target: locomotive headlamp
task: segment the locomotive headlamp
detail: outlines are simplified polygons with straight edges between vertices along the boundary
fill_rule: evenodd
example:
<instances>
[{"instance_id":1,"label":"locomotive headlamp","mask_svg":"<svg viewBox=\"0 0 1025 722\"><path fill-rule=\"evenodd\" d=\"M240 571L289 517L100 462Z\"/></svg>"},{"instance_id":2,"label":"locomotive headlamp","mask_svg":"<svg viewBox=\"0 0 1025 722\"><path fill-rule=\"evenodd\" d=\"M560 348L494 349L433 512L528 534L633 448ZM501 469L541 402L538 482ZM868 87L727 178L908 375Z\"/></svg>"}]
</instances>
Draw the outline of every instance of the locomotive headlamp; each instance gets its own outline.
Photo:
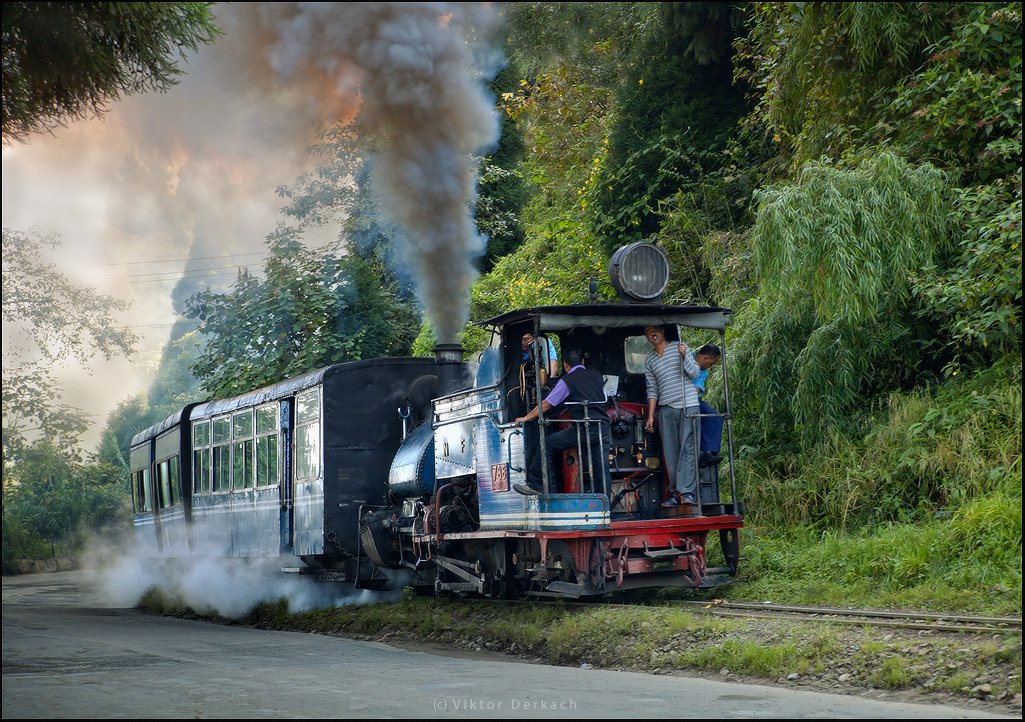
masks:
<instances>
[{"instance_id":1,"label":"locomotive headlamp","mask_svg":"<svg viewBox=\"0 0 1025 722\"><path fill-rule=\"evenodd\" d=\"M664 252L656 246L646 243L634 243L621 248L614 253L609 262L609 276L614 288L622 300L629 302L657 302L665 291L668 283L669 269L668 259Z\"/></svg>"}]
</instances>

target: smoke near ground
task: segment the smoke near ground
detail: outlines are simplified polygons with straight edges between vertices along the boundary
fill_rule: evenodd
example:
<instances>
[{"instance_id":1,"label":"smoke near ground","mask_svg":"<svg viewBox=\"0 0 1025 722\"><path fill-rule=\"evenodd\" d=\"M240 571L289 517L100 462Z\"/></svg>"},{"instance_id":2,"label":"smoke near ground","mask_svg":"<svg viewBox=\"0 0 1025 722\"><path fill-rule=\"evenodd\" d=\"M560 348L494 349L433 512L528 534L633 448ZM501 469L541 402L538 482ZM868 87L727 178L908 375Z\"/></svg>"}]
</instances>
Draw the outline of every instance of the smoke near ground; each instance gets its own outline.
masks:
<instances>
[{"instance_id":1,"label":"smoke near ground","mask_svg":"<svg viewBox=\"0 0 1025 722\"><path fill-rule=\"evenodd\" d=\"M241 559L227 557L184 558L175 560L147 558L127 551L133 544L116 544L109 541L93 540L81 558L82 567L90 571L93 586L101 602L112 607L123 608L137 606L148 591L155 589L177 606L189 607L199 614L240 620L259 604L286 601L290 613L357 604L369 604L395 601L401 597L401 584L391 591L358 590L351 584L336 582L317 582L311 576L284 572L282 559Z\"/></svg>"}]
</instances>

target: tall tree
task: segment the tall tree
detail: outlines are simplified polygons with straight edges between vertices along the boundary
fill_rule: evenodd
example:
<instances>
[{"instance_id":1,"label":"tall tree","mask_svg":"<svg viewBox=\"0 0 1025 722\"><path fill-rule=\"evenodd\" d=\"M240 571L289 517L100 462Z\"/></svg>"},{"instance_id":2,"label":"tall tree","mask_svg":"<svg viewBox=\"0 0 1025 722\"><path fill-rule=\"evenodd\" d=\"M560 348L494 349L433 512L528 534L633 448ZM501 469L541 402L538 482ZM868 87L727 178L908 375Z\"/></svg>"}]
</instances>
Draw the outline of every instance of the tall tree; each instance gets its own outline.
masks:
<instances>
[{"instance_id":1,"label":"tall tree","mask_svg":"<svg viewBox=\"0 0 1025 722\"><path fill-rule=\"evenodd\" d=\"M176 59L221 35L214 24L209 3L191 2L124 3L116 2L7 2L2 5L3 47L2 82L2 131L4 144L21 141L34 132L49 131L73 121L102 113L109 103L127 95L149 90L163 91L175 84L182 73Z\"/></svg>"},{"instance_id":2,"label":"tall tree","mask_svg":"<svg viewBox=\"0 0 1025 722\"><path fill-rule=\"evenodd\" d=\"M649 237L657 231L662 217L660 206L683 186L691 185L715 165L714 151L721 150L736 130L736 123L744 111L742 92L732 84L733 68L729 48L735 32L732 9L713 3L662 3L657 25L635 52L624 82L619 85L615 120L598 174L588 193L595 209L596 231L609 254L621 244Z\"/></svg>"},{"instance_id":3,"label":"tall tree","mask_svg":"<svg viewBox=\"0 0 1025 722\"><path fill-rule=\"evenodd\" d=\"M24 444L27 433L44 429L62 443L72 445L85 426L82 412L64 406L59 399L59 388L50 376L49 368L72 359L83 362L98 354L108 359L130 353L137 339L132 332L119 326L115 316L128 305L119 300L76 285L42 258L45 247L59 245L56 239L33 232L28 233L3 228L3 251L2 320L14 337L22 340L19 345L9 344L3 355L3 449L5 466Z\"/></svg>"},{"instance_id":4,"label":"tall tree","mask_svg":"<svg viewBox=\"0 0 1025 722\"><path fill-rule=\"evenodd\" d=\"M263 281L243 270L229 293L200 292L189 299L186 314L201 321L199 330L208 340L193 370L208 393L216 397L235 394L335 363L377 357L407 355L421 321L413 303L400 295L397 282L377 253L340 255L308 250L284 227L269 238Z\"/></svg>"}]
</instances>

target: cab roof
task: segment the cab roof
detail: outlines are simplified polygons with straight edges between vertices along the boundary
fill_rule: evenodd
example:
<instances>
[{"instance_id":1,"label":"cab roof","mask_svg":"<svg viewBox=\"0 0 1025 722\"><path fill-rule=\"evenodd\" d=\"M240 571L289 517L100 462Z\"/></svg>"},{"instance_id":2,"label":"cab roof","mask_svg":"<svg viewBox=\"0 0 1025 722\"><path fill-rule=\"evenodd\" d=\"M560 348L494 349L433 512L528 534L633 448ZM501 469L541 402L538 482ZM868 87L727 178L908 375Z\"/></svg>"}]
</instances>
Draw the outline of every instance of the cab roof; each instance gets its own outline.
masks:
<instances>
[{"instance_id":1,"label":"cab roof","mask_svg":"<svg viewBox=\"0 0 1025 722\"><path fill-rule=\"evenodd\" d=\"M536 321L540 331L563 331L584 327L618 328L654 325L674 325L723 331L728 324L732 310L713 306L609 303L535 307L516 310L479 322L480 326L498 328L511 325Z\"/></svg>"}]
</instances>

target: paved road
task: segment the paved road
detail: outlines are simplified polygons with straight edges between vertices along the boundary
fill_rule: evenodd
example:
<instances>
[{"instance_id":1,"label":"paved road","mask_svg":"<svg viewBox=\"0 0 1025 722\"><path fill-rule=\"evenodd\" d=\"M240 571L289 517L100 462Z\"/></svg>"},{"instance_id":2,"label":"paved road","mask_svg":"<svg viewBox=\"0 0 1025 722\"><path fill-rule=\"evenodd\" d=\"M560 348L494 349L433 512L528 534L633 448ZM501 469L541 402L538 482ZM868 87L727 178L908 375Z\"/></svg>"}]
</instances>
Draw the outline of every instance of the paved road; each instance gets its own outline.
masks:
<instances>
[{"instance_id":1,"label":"paved road","mask_svg":"<svg viewBox=\"0 0 1025 722\"><path fill-rule=\"evenodd\" d=\"M374 643L309 634L268 631L149 615L129 608L104 606L85 571L3 578L2 718L509 718L688 718L962 718L1001 718L956 708L883 702L859 698L683 678L437 655Z\"/></svg>"}]
</instances>

